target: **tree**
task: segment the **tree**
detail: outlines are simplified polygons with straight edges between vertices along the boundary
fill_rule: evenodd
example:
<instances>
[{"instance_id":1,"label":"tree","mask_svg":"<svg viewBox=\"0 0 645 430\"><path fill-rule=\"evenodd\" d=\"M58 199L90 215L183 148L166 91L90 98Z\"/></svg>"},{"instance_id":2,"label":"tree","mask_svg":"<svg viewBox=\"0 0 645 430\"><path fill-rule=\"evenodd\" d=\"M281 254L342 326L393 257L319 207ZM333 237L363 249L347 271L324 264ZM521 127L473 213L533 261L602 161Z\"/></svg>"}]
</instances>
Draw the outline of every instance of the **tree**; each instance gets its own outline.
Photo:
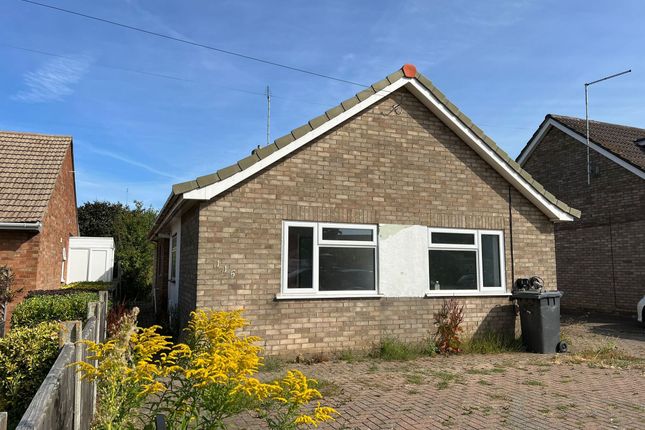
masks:
<instances>
[{"instance_id":1,"label":"tree","mask_svg":"<svg viewBox=\"0 0 645 430\"><path fill-rule=\"evenodd\" d=\"M117 215L125 211L126 207L122 204L117 202L97 201L91 202L87 202L78 208L78 219L80 234L81 236L96 237L114 237L114 223Z\"/></svg>"},{"instance_id":2,"label":"tree","mask_svg":"<svg viewBox=\"0 0 645 430\"><path fill-rule=\"evenodd\" d=\"M133 209L127 206L116 214L114 221L114 235L116 250L116 259L119 263L121 268L122 294L128 298L144 297L150 290L152 284L154 245L148 238L148 234L153 226L157 214L156 210L144 207L142 202L136 201Z\"/></svg>"}]
</instances>

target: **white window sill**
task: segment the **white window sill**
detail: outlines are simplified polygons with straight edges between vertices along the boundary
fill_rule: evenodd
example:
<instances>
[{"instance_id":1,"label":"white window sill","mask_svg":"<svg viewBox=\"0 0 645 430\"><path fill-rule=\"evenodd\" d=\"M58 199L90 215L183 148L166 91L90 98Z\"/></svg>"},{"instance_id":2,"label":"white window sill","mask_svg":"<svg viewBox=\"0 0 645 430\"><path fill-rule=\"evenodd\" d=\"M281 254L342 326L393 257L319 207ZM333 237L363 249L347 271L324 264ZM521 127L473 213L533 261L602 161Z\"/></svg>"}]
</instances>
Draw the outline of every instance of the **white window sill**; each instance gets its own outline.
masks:
<instances>
[{"instance_id":1,"label":"white window sill","mask_svg":"<svg viewBox=\"0 0 645 430\"><path fill-rule=\"evenodd\" d=\"M278 300L295 300L312 299L316 300L323 299L350 299L373 298L381 298L386 297L382 294L375 293L377 292L367 294L348 294L343 292L335 294L310 294L280 293L276 294L275 299Z\"/></svg>"},{"instance_id":2,"label":"white window sill","mask_svg":"<svg viewBox=\"0 0 645 430\"><path fill-rule=\"evenodd\" d=\"M442 291L439 290L435 291L430 291L426 292L425 296L426 298L439 297L510 297L512 293L503 291L493 292L469 291Z\"/></svg>"}]
</instances>

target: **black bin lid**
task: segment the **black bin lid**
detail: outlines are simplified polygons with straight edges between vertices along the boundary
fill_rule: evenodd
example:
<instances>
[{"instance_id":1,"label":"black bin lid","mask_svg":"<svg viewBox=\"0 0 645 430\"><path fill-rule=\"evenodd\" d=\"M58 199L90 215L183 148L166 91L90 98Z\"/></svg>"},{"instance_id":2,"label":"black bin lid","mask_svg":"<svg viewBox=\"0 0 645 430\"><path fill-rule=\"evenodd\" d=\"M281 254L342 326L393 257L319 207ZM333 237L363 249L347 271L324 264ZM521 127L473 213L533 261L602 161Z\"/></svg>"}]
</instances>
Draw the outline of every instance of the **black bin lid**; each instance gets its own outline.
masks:
<instances>
[{"instance_id":1,"label":"black bin lid","mask_svg":"<svg viewBox=\"0 0 645 430\"><path fill-rule=\"evenodd\" d=\"M545 291L541 292L533 290L535 291L516 291L512 293L512 298L517 299L534 299L555 298L559 298L564 294L560 291Z\"/></svg>"}]
</instances>

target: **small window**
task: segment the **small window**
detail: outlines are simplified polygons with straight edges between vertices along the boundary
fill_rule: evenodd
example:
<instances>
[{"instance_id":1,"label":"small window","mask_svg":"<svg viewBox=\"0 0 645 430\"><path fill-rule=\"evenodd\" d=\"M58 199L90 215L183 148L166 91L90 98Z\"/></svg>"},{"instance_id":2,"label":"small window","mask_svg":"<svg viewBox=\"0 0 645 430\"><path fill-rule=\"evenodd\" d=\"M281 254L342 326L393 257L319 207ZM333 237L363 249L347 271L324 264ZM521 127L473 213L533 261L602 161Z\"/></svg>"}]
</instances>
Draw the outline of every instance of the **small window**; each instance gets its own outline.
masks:
<instances>
[{"instance_id":1,"label":"small window","mask_svg":"<svg viewBox=\"0 0 645 430\"><path fill-rule=\"evenodd\" d=\"M313 247L314 227L305 227L293 226L288 228L288 259L287 288L292 289L311 289L313 286Z\"/></svg>"},{"instance_id":2,"label":"small window","mask_svg":"<svg viewBox=\"0 0 645 430\"><path fill-rule=\"evenodd\" d=\"M348 228L344 228L322 227L322 237L323 241L360 241L373 242L373 229Z\"/></svg>"},{"instance_id":3,"label":"small window","mask_svg":"<svg viewBox=\"0 0 645 430\"><path fill-rule=\"evenodd\" d=\"M283 293L288 294L301 294L336 295L340 294L355 295L375 294L377 288L377 260L376 245L377 237L376 226L370 225L338 224L305 222L284 222L283 255Z\"/></svg>"},{"instance_id":4,"label":"small window","mask_svg":"<svg viewBox=\"0 0 645 430\"><path fill-rule=\"evenodd\" d=\"M177 262L177 235L176 233L171 236L170 255L170 281L175 281L176 276Z\"/></svg>"},{"instance_id":5,"label":"small window","mask_svg":"<svg viewBox=\"0 0 645 430\"><path fill-rule=\"evenodd\" d=\"M457 233L435 232L431 232L431 243L436 244L444 244L467 245L475 245L475 233Z\"/></svg>"},{"instance_id":6,"label":"small window","mask_svg":"<svg viewBox=\"0 0 645 430\"><path fill-rule=\"evenodd\" d=\"M452 292L456 293L472 291L489 292L505 291L503 236L501 231L429 229L430 241L428 254L429 260L429 275L430 283L429 288L431 292Z\"/></svg>"}]
</instances>

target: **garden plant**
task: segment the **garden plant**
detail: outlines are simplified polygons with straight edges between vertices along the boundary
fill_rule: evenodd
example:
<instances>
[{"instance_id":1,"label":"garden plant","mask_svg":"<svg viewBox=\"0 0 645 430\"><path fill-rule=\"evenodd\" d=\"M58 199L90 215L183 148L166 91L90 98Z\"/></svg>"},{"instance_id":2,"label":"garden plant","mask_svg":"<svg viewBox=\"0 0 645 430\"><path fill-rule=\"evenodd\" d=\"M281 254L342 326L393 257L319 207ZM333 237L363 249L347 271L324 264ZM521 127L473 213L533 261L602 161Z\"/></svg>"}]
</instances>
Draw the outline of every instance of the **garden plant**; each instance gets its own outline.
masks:
<instances>
[{"instance_id":1,"label":"garden plant","mask_svg":"<svg viewBox=\"0 0 645 430\"><path fill-rule=\"evenodd\" d=\"M173 344L170 338L159 333L160 327L141 328L136 325L137 308L123 315L113 337L103 343L87 342L91 360L96 360L96 365L85 362L75 363L84 378L98 383L98 405L94 425L94 429L152 429L156 415L163 415L169 429L228 429L227 418L243 412L253 413L265 421L270 429L281 430L295 429L304 426L314 426L332 419L337 412L332 408L320 404L321 394L316 388L317 382L296 370L289 371L284 378L269 382L260 381L256 376L262 365L261 349L257 344L260 338L239 335L238 331L249 325L240 312L193 312L186 333L186 342Z\"/></svg>"}]
</instances>

